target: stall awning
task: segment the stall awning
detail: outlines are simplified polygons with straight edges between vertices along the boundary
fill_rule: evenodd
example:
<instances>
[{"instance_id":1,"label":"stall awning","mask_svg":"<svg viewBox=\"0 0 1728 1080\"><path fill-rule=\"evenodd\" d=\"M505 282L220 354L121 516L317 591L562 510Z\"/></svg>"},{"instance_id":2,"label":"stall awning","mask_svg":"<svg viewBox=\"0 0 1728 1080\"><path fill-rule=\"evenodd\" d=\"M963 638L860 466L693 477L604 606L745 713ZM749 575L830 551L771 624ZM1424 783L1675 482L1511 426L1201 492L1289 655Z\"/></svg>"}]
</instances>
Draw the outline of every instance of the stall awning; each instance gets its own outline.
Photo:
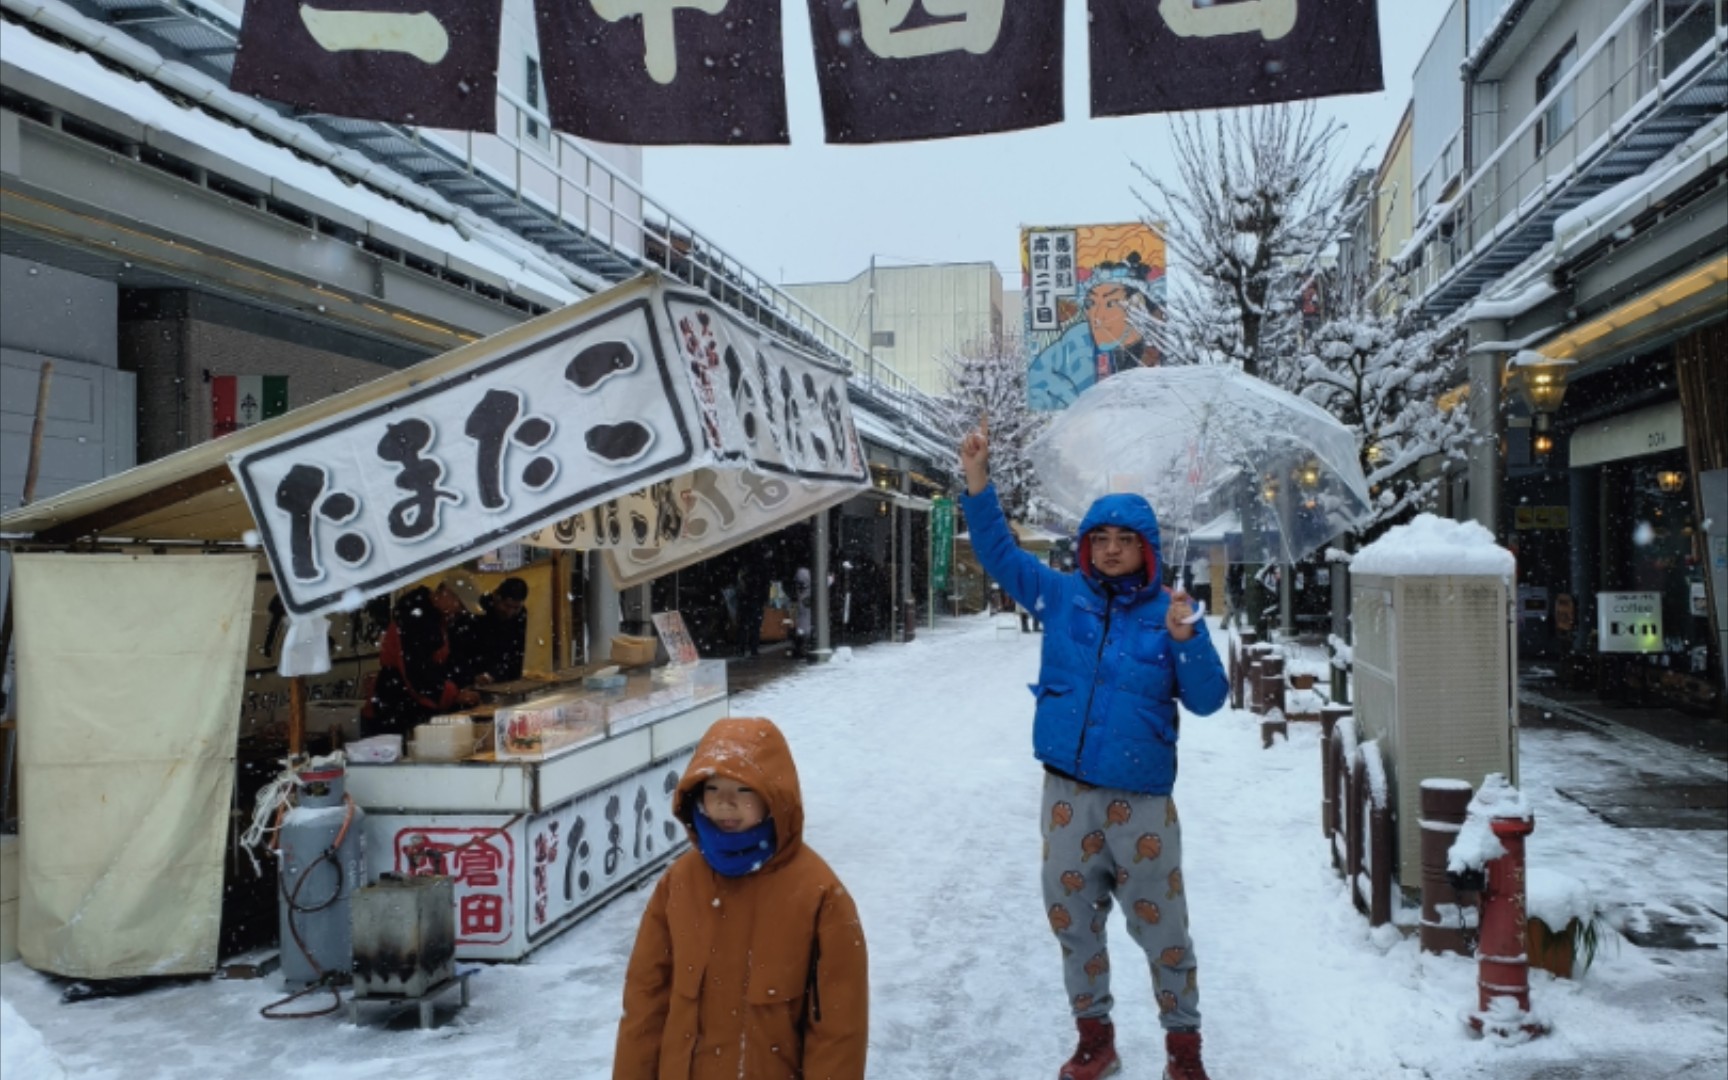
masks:
<instances>
[{"instance_id":1,"label":"stall awning","mask_svg":"<svg viewBox=\"0 0 1728 1080\"><path fill-rule=\"evenodd\" d=\"M866 491L868 473L847 398L846 371L745 323L707 297L650 274L410 368L214 441L0 517L0 531L14 538L57 544L87 537L157 541L239 541L256 532L292 616L346 607L530 534L537 545L604 550L621 585L654 577Z\"/></svg>"}]
</instances>

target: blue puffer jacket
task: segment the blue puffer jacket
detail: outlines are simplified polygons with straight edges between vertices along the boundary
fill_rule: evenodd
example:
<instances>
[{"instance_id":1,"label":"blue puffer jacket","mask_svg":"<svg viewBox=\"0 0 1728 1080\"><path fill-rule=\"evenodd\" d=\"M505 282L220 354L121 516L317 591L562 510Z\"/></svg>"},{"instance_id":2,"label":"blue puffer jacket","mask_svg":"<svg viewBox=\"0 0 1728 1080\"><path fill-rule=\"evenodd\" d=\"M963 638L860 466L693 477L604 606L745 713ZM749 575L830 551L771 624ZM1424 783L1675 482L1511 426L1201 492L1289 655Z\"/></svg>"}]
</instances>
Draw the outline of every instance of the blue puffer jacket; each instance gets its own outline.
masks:
<instances>
[{"instance_id":1,"label":"blue puffer jacket","mask_svg":"<svg viewBox=\"0 0 1728 1080\"><path fill-rule=\"evenodd\" d=\"M977 495L960 497L980 564L1013 598L1044 621L1040 682L1030 687L1037 699L1033 738L1037 760L1087 783L1155 795L1170 794L1176 771L1177 701L1201 716L1217 711L1228 698L1227 676L1202 620L1186 643L1173 640L1164 626L1170 598L1159 584L1159 529L1148 501L1137 495L1108 495L1095 502L1079 526L1080 572L1059 573L1017 546L1004 519L993 484ZM1092 573L1084 536L1102 524L1133 529L1146 542L1150 585L1124 593L1108 593Z\"/></svg>"}]
</instances>

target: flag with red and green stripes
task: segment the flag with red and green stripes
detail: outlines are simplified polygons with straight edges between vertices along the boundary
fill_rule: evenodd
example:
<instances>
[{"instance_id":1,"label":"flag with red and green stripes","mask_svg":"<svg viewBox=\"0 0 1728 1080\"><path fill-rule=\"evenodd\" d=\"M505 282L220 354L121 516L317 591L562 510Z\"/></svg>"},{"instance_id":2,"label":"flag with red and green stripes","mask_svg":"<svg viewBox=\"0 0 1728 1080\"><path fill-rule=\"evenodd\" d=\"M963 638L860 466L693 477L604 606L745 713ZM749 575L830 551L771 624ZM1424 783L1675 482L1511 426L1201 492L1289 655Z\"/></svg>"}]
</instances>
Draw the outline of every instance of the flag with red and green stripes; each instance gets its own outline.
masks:
<instances>
[{"instance_id":1,"label":"flag with red and green stripes","mask_svg":"<svg viewBox=\"0 0 1728 1080\"><path fill-rule=\"evenodd\" d=\"M220 437L284 413L288 410L287 376L227 375L212 377L212 437Z\"/></svg>"}]
</instances>

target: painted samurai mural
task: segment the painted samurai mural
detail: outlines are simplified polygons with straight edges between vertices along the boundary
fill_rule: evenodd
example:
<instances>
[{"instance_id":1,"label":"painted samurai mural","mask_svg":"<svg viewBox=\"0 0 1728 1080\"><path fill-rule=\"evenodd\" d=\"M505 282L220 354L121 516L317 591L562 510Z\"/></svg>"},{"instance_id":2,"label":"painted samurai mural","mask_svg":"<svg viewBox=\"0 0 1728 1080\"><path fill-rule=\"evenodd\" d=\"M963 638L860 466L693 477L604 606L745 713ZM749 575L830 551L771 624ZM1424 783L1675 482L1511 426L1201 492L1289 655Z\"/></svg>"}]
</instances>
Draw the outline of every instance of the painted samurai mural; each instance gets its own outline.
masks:
<instances>
[{"instance_id":1,"label":"painted samurai mural","mask_svg":"<svg viewBox=\"0 0 1728 1080\"><path fill-rule=\"evenodd\" d=\"M1022 247L1028 349L1031 355L1028 376L1029 404L1034 410L1061 410L1096 381L1133 366L1157 366L1162 356L1147 335L1163 318L1165 295L1165 254L1163 236L1145 224L1024 229Z\"/></svg>"}]
</instances>

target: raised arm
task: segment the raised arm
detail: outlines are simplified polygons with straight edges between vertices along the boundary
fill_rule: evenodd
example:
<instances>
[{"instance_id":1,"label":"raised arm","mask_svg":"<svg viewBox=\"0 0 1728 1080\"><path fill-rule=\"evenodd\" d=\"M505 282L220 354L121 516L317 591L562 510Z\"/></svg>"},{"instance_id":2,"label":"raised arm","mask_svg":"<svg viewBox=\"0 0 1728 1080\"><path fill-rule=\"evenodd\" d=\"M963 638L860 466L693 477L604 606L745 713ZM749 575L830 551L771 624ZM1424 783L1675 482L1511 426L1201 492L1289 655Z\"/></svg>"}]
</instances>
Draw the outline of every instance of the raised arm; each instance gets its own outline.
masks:
<instances>
[{"instance_id":1,"label":"raised arm","mask_svg":"<svg viewBox=\"0 0 1728 1080\"><path fill-rule=\"evenodd\" d=\"M1016 544L1001 509L999 500L989 478L988 455L988 420L985 416L977 427L962 439L959 450L967 490L961 501L971 535L974 552L987 574L1003 586L1009 595L1029 611L1039 611L1038 602L1047 590L1054 591L1062 576Z\"/></svg>"}]
</instances>

